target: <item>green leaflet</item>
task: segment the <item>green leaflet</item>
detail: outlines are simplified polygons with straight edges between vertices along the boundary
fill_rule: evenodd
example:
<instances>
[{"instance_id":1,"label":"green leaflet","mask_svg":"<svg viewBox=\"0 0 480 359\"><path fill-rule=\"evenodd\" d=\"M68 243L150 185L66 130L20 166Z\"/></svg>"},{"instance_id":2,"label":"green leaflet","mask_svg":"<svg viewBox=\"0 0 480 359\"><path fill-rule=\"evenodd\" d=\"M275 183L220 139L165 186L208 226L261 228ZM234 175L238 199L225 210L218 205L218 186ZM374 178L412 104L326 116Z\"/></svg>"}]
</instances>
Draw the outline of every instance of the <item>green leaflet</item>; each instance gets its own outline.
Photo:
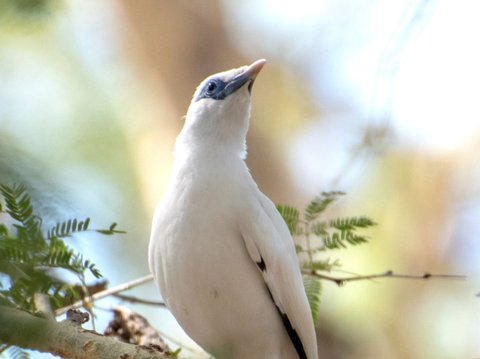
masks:
<instances>
[{"instance_id":1,"label":"green leaflet","mask_svg":"<svg viewBox=\"0 0 480 359\"><path fill-rule=\"evenodd\" d=\"M79 232L99 232L105 234L124 233L116 229L116 222L107 229L89 230L90 219L79 220L75 218L60 222L44 234L41 218L35 214L30 197L25 187L21 185L8 186L0 185L0 211L7 214L12 219L15 230L10 231L7 225L0 223L0 274L2 274L0 284L0 296L3 304L8 304L35 313L35 304L33 300L35 293L42 293L48 296L53 309L64 306L85 295L80 289L86 286L85 279L86 274L90 273L96 278L100 278L101 274L96 265L71 248L64 242L65 238ZM81 285L77 286L67 283L51 271L53 269L65 270L75 275Z\"/></svg>"},{"instance_id":2,"label":"green leaflet","mask_svg":"<svg viewBox=\"0 0 480 359\"><path fill-rule=\"evenodd\" d=\"M346 193L339 191L333 191L329 192L323 192L318 196L313 199L306 207L304 211L304 216L307 221L312 221L316 219L321 213L325 211L330 204L336 200L340 196L344 195Z\"/></svg>"},{"instance_id":3,"label":"green leaflet","mask_svg":"<svg viewBox=\"0 0 480 359\"><path fill-rule=\"evenodd\" d=\"M377 224L368 217L364 216L327 219L325 215L330 207L345 192L335 191L330 192L323 192L308 203L302 212L294 207L286 205L277 205L278 210L287 224L290 232L295 238L295 249L301 260L301 265L305 289L307 294L315 324L318 325L318 317L322 287L321 278L315 275L321 272L330 272L341 266L340 260L328 258L321 258L321 254L326 251L342 249L367 243L369 238L360 232Z\"/></svg>"},{"instance_id":4,"label":"green leaflet","mask_svg":"<svg viewBox=\"0 0 480 359\"><path fill-rule=\"evenodd\" d=\"M309 275L303 275L303 282L307 296L310 305L312 316L314 321L314 325L317 326L319 321L319 317L321 297L322 285L320 279Z\"/></svg>"},{"instance_id":5,"label":"green leaflet","mask_svg":"<svg viewBox=\"0 0 480 359\"><path fill-rule=\"evenodd\" d=\"M291 206L285 205L276 205L277 209L280 213L285 221L288 227L290 232L292 235L300 233L299 232L299 220L300 214L299 210Z\"/></svg>"}]
</instances>

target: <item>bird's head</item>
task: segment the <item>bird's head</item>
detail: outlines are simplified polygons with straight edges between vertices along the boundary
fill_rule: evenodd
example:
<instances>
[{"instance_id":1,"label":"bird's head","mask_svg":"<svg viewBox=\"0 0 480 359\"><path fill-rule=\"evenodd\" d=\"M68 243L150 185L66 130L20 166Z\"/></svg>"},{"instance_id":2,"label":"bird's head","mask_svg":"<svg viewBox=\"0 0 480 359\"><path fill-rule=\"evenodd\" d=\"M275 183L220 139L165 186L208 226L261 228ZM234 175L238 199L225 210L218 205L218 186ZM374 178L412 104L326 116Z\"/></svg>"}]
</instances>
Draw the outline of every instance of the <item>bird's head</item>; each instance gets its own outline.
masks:
<instances>
[{"instance_id":1,"label":"bird's head","mask_svg":"<svg viewBox=\"0 0 480 359\"><path fill-rule=\"evenodd\" d=\"M266 61L262 59L256 61L250 65L215 74L208 77L196 89L187 113L184 127L177 141L176 151L200 151L204 149L238 153L243 157L245 153L245 140L249 122L251 103L250 97L253 84L256 77L264 65Z\"/></svg>"}]
</instances>

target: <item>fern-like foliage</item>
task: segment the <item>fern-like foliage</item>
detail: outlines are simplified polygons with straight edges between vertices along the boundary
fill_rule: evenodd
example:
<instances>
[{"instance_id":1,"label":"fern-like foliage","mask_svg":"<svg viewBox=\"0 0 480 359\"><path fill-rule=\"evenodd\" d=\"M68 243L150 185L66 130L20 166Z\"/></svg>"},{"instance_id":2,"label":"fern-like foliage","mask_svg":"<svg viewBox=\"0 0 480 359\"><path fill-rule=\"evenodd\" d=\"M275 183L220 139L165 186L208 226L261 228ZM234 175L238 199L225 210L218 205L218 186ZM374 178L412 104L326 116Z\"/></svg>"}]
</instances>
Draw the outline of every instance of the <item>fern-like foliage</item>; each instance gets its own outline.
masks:
<instances>
[{"instance_id":1,"label":"fern-like foliage","mask_svg":"<svg viewBox=\"0 0 480 359\"><path fill-rule=\"evenodd\" d=\"M46 294L49 298L53 309L64 306L85 295L81 290L85 285L85 275L90 272L95 278L100 278L101 274L95 264L88 260L67 245L64 239L78 232L90 231L89 227L90 221L89 217L83 220L71 219L59 223L45 233L42 228L42 220L35 214L30 197L24 186L20 185L9 186L1 185L0 190L0 212L9 216L13 222L13 230L9 230L8 225L0 223L0 304L14 306L32 312L36 311L34 297L36 293ZM67 283L58 274L58 270L68 271L76 276L81 285L77 286ZM99 229L94 231L104 234L124 233L117 230L115 222L107 229ZM55 274L52 270L57 270Z\"/></svg>"},{"instance_id":2,"label":"fern-like foliage","mask_svg":"<svg viewBox=\"0 0 480 359\"><path fill-rule=\"evenodd\" d=\"M299 223L300 218L300 214L299 210L291 206L285 205L277 205L277 210L280 212L288 227L290 232L292 235L297 234L300 232Z\"/></svg>"},{"instance_id":3,"label":"fern-like foliage","mask_svg":"<svg viewBox=\"0 0 480 359\"><path fill-rule=\"evenodd\" d=\"M371 219L362 215L361 217L356 217L340 218L332 220L329 223L330 227L333 227L342 231L348 231L353 230L356 228L368 228L377 224Z\"/></svg>"},{"instance_id":4,"label":"fern-like foliage","mask_svg":"<svg viewBox=\"0 0 480 359\"><path fill-rule=\"evenodd\" d=\"M338 249L347 248L349 244L354 246L368 242L368 237L364 235L359 234L358 230L370 227L376 224L372 219L363 216L361 217L353 217L339 218L331 220L326 224L325 222L315 223L311 226L314 234L323 239L323 242L326 249Z\"/></svg>"},{"instance_id":5,"label":"fern-like foliage","mask_svg":"<svg viewBox=\"0 0 480 359\"><path fill-rule=\"evenodd\" d=\"M341 196L346 194L340 191L331 191L329 192L323 192L318 196L313 199L306 207L304 211L304 216L307 221L312 221L316 219L319 215L327 209L329 205Z\"/></svg>"},{"instance_id":6,"label":"fern-like foliage","mask_svg":"<svg viewBox=\"0 0 480 359\"><path fill-rule=\"evenodd\" d=\"M307 275L303 275L303 282L307 296L308 300L310 304L311 311L315 326L317 326L319 321L319 316L321 296L322 285L321 281L317 278Z\"/></svg>"},{"instance_id":7,"label":"fern-like foliage","mask_svg":"<svg viewBox=\"0 0 480 359\"><path fill-rule=\"evenodd\" d=\"M325 259L316 259L310 263L309 264L309 269L312 271L317 271L330 272L342 266L339 260L332 260L331 258L327 258Z\"/></svg>"},{"instance_id":8,"label":"fern-like foliage","mask_svg":"<svg viewBox=\"0 0 480 359\"><path fill-rule=\"evenodd\" d=\"M90 218L86 218L86 219L82 221L78 221L77 219L70 219L66 221L60 222L58 223L47 232L47 237L50 239L55 237L58 238L63 238L71 236L73 233L78 232L87 231L90 223Z\"/></svg>"},{"instance_id":9,"label":"fern-like foliage","mask_svg":"<svg viewBox=\"0 0 480 359\"><path fill-rule=\"evenodd\" d=\"M365 216L327 219L325 215L330 206L341 196L346 193L338 191L323 192L308 203L302 212L292 206L277 205L278 210L287 224L291 234L297 238L295 245L297 253L305 255L308 259L302 263L302 270L305 274L304 283L315 323L317 322L320 302L321 287L321 279L314 274L320 272L330 272L342 266L339 260L333 260L329 258L320 258L320 253L332 250L336 250L367 243L369 238L359 231L372 227L376 224L373 220Z\"/></svg>"},{"instance_id":10,"label":"fern-like foliage","mask_svg":"<svg viewBox=\"0 0 480 359\"><path fill-rule=\"evenodd\" d=\"M307 252L310 256L315 253L321 251L346 248L350 245L354 246L368 242L368 237L359 233L359 230L368 228L377 224L367 216L338 218L327 220L322 218L330 205L346 193L338 191L332 191L330 192L323 192L308 203L303 212L303 218L300 217L300 210L291 206L281 205L277 205L278 210L282 216L286 223L292 236L297 236L304 237L308 239L313 236L321 240L321 244L314 247L306 248L302 245L296 244L297 252Z\"/></svg>"},{"instance_id":11,"label":"fern-like foliage","mask_svg":"<svg viewBox=\"0 0 480 359\"><path fill-rule=\"evenodd\" d=\"M10 187L2 185L0 187L0 193L3 197L5 202L6 212L9 215L18 222L14 224L18 232L18 237L23 240L27 237L31 237L37 239L40 230L41 220L33 214L33 209L30 198L26 192L25 187L20 185ZM37 240L33 244L39 244ZM5 226L4 230L6 230Z\"/></svg>"}]
</instances>

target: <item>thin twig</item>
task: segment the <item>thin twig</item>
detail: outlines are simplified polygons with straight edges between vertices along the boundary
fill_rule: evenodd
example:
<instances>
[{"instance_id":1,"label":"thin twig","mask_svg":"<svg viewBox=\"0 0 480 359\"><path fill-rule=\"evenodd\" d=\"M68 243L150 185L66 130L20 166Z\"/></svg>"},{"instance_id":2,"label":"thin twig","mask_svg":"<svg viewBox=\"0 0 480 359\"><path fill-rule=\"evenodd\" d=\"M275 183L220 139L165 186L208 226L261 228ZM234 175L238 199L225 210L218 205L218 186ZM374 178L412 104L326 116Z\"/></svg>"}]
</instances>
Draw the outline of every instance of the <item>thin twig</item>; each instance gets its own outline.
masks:
<instances>
[{"instance_id":1,"label":"thin twig","mask_svg":"<svg viewBox=\"0 0 480 359\"><path fill-rule=\"evenodd\" d=\"M124 301L132 303L137 303L150 305L159 306L165 306L165 302L147 300L136 297L118 293L116 293L112 295Z\"/></svg>"},{"instance_id":2,"label":"thin twig","mask_svg":"<svg viewBox=\"0 0 480 359\"><path fill-rule=\"evenodd\" d=\"M433 274L426 272L423 274L419 275L401 274L397 274L390 270L382 273L373 274L369 275L361 275L349 277L334 277L322 274L316 271L303 271L303 274L314 276L318 278L334 282L335 283L340 286L344 285L347 282L363 280L369 280L383 278L389 278L404 279L417 280L440 279L448 279L463 280L467 277L463 275L439 274Z\"/></svg>"},{"instance_id":3,"label":"thin twig","mask_svg":"<svg viewBox=\"0 0 480 359\"><path fill-rule=\"evenodd\" d=\"M122 292L145 283L150 281L153 279L153 275L149 274L149 275L136 279L126 283L121 284L112 288L101 291L96 293L91 296L87 297L72 304L68 306L60 308L55 311L55 316L61 315L65 313L70 309L74 309L79 308L100 299L117 293Z\"/></svg>"}]
</instances>

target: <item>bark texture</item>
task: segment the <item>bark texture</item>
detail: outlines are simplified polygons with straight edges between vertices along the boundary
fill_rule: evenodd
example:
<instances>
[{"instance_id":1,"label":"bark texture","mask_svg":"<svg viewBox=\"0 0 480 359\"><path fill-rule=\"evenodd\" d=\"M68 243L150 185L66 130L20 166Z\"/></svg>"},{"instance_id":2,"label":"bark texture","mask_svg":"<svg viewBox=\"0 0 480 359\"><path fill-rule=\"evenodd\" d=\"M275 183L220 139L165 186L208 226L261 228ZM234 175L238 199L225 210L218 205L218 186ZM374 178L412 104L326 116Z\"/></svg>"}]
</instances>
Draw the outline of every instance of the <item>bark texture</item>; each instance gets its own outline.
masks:
<instances>
[{"instance_id":1,"label":"bark texture","mask_svg":"<svg viewBox=\"0 0 480 359\"><path fill-rule=\"evenodd\" d=\"M125 343L84 329L79 326L67 321L59 322L49 319L34 316L26 312L0 305L0 342L24 348L46 352L66 358L85 359L93 359L97 358L108 359L120 358L125 359L162 359L171 358L152 349Z\"/></svg>"}]
</instances>

